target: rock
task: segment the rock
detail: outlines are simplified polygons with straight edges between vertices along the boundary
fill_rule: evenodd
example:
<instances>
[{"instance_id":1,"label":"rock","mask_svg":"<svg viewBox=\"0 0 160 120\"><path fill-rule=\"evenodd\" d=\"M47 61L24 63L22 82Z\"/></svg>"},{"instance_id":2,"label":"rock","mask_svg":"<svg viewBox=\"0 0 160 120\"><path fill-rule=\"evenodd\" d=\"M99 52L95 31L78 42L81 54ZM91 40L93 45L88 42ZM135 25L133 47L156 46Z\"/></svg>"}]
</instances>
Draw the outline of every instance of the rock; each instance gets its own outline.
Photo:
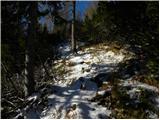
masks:
<instances>
[{"instance_id":1,"label":"rock","mask_svg":"<svg viewBox=\"0 0 160 120\"><path fill-rule=\"evenodd\" d=\"M103 84L103 82L108 81L113 81L114 79L114 74L112 73L100 73L94 77L94 82L96 82L98 87L101 87Z\"/></svg>"}]
</instances>

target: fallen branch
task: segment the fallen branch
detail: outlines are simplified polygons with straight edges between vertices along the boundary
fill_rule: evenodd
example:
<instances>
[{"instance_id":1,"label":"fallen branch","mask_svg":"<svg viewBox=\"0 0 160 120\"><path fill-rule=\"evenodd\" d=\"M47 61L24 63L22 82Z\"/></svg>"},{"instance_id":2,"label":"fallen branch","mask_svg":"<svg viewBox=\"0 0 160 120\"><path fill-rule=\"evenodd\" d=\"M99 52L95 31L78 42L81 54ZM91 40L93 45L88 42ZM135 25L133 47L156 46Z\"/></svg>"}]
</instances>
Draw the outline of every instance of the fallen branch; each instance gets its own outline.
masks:
<instances>
[{"instance_id":1,"label":"fallen branch","mask_svg":"<svg viewBox=\"0 0 160 120\"><path fill-rule=\"evenodd\" d=\"M4 98L1 100L9 104L15 108L18 108L14 105L15 104L9 101Z\"/></svg>"},{"instance_id":2,"label":"fallen branch","mask_svg":"<svg viewBox=\"0 0 160 120\"><path fill-rule=\"evenodd\" d=\"M5 65L1 62L1 64L3 68L6 73L6 77L7 77L9 82L10 82L17 93L19 93L17 89L15 84L14 83L11 78L12 75L11 74L13 73L9 72L9 71ZM10 74L10 75L9 76L9 74Z\"/></svg>"}]
</instances>

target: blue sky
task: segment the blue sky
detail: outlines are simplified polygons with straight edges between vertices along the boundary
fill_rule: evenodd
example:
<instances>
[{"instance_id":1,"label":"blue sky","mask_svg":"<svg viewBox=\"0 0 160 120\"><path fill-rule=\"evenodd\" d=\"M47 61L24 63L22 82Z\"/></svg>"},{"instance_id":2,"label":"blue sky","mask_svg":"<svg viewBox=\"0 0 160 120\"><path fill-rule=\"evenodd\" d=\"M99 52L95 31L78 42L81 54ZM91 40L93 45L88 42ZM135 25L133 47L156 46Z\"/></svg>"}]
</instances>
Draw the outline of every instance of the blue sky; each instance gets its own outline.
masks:
<instances>
[{"instance_id":1,"label":"blue sky","mask_svg":"<svg viewBox=\"0 0 160 120\"><path fill-rule=\"evenodd\" d=\"M76 1L76 12L78 12L79 11L84 18L84 16L85 10L89 7L92 1Z\"/></svg>"}]
</instances>

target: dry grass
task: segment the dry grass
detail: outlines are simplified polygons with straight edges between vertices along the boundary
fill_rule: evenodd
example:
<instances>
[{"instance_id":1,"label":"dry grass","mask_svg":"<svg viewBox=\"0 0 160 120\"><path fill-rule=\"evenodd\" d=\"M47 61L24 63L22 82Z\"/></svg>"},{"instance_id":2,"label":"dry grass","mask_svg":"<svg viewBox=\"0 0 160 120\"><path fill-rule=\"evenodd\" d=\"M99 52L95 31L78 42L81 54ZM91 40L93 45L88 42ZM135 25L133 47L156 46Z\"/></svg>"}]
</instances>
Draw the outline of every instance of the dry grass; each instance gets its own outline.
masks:
<instances>
[{"instance_id":1,"label":"dry grass","mask_svg":"<svg viewBox=\"0 0 160 120\"><path fill-rule=\"evenodd\" d=\"M158 88L159 86L159 81L151 78L151 77L148 76L150 75L135 75L132 80L133 82L136 81L142 82L147 84L150 85L154 86Z\"/></svg>"},{"instance_id":2,"label":"dry grass","mask_svg":"<svg viewBox=\"0 0 160 120\"><path fill-rule=\"evenodd\" d=\"M74 66L75 66L75 63L71 62L72 61L68 61L64 63L66 64L65 65L69 67Z\"/></svg>"}]
</instances>

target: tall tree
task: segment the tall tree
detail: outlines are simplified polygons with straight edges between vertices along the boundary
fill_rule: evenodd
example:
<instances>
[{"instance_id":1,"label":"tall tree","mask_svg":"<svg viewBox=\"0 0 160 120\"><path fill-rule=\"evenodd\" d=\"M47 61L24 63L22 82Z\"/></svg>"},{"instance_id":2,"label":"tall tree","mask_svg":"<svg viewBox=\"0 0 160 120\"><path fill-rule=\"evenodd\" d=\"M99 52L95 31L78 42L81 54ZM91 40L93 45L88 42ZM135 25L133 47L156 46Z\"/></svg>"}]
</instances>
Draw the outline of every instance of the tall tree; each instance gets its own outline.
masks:
<instances>
[{"instance_id":1,"label":"tall tree","mask_svg":"<svg viewBox=\"0 0 160 120\"><path fill-rule=\"evenodd\" d=\"M72 47L72 52L77 52L76 47L75 33L75 9L76 1L72 1L73 8L72 13L73 18L72 19L72 31L71 35Z\"/></svg>"},{"instance_id":2,"label":"tall tree","mask_svg":"<svg viewBox=\"0 0 160 120\"><path fill-rule=\"evenodd\" d=\"M37 17L36 13L37 15L37 2L33 2L30 4L29 15L30 17L29 18L30 22L28 28L28 39L26 41L26 45L25 60L25 84L24 88L25 96L31 95L35 90L35 85L34 76L33 71L34 73L34 68L33 64L34 60L33 51L33 45L36 38L36 29Z\"/></svg>"}]
</instances>

